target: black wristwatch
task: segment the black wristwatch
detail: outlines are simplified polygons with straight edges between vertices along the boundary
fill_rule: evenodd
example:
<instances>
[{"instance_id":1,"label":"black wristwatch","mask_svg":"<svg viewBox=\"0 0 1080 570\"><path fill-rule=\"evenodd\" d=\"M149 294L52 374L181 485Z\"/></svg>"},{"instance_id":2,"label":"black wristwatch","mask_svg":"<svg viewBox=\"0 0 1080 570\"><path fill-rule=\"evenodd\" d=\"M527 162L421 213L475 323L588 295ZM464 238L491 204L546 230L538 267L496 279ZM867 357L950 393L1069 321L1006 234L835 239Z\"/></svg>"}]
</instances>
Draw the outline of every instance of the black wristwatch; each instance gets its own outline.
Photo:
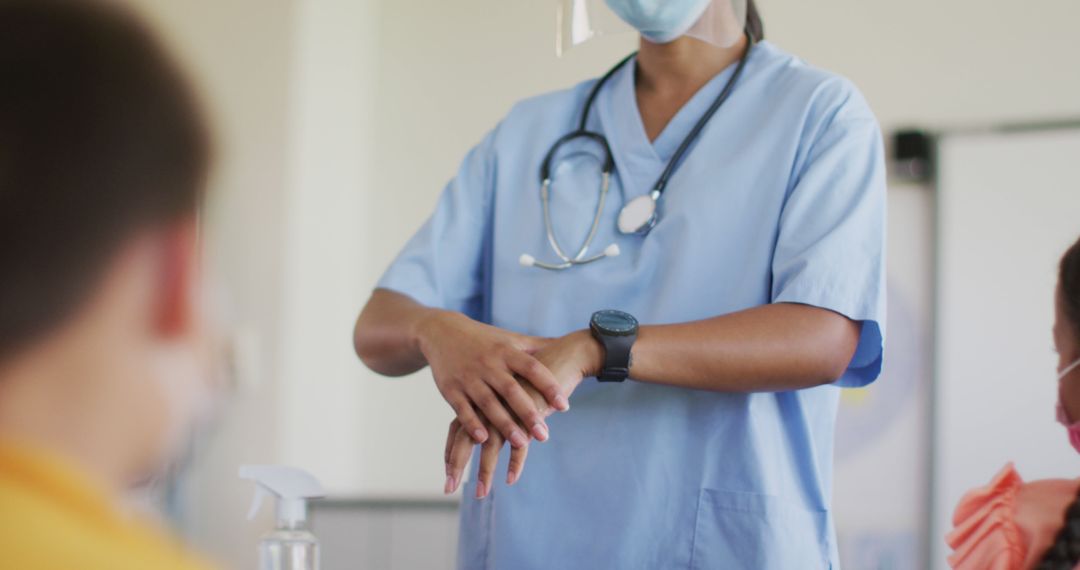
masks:
<instances>
[{"instance_id":1,"label":"black wristwatch","mask_svg":"<svg viewBox=\"0 0 1080 570\"><path fill-rule=\"evenodd\" d=\"M602 382L621 382L627 379L631 365L631 350L637 336L639 325L635 317L625 312L614 310L601 310L593 314L590 323L590 329L595 339L602 344L605 350L605 356L603 368L596 378Z\"/></svg>"}]
</instances>

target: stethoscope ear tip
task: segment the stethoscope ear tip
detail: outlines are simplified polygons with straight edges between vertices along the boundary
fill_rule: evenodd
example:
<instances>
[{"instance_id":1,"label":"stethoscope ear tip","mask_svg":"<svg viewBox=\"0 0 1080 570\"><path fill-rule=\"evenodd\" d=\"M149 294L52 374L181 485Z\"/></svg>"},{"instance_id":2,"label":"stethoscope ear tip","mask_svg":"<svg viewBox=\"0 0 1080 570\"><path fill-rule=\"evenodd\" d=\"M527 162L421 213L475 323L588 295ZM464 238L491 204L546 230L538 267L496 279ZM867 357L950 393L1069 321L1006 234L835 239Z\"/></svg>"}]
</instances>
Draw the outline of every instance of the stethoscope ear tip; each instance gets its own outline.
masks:
<instances>
[{"instance_id":1,"label":"stethoscope ear tip","mask_svg":"<svg viewBox=\"0 0 1080 570\"><path fill-rule=\"evenodd\" d=\"M519 264L524 267L531 267L536 264L536 260L533 256L526 254L522 254L519 259Z\"/></svg>"},{"instance_id":2,"label":"stethoscope ear tip","mask_svg":"<svg viewBox=\"0 0 1080 570\"><path fill-rule=\"evenodd\" d=\"M617 244L613 243L607 247L604 251L604 256L609 257L615 257L620 255L621 251Z\"/></svg>"}]
</instances>

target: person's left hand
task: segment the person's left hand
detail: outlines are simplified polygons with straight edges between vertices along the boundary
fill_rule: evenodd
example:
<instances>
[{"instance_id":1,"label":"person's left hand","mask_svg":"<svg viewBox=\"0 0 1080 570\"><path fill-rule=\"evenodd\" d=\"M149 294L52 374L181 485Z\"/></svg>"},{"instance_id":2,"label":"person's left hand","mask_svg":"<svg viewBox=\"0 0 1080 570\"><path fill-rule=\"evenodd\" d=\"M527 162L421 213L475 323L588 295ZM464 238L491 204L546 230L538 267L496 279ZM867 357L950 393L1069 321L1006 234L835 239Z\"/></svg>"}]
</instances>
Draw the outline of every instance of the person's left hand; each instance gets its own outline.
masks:
<instances>
[{"instance_id":1,"label":"person's left hand","mask_svg":"<svg viewBox=\"0 0 1080 570\"><path fill-rule=\"evenodd\" d=\"M549 369L561 386L562 395L568 399L584 378L595 375L602 366L603 349L587 330L575 332L551 341L535 353L535 357ZM474 441L456 419L450 425L444 456L447 478L444 492L449 494L455 491L462 480L464 469L473 452ZM485 498L490 491L499 453L505 440L497 430L489 430L490 437L481 446L476 499ZM528 452L528 445L518 448L512 448L507 475L507 484L512 485L520 478ZM546 417L557 411L548 405L545 397L523 381L522 386Z\"/></svg>"}]
</instances>

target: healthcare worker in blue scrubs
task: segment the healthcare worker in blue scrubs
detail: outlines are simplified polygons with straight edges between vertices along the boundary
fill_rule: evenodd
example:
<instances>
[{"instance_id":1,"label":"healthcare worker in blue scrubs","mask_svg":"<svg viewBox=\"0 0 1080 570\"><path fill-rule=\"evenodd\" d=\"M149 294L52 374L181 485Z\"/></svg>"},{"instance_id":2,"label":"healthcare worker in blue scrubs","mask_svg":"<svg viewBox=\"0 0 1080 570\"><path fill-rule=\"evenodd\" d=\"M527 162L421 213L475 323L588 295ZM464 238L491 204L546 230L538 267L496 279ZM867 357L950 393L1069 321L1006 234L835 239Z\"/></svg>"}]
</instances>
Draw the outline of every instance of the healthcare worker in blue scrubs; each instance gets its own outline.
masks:
<instances>
[{"instance_id":1,"label":"healthcare worker in blue scrubs","mask_svg":"<svg viewBox=\"0 0 1080 570\"><path fill-rule=\"evenodd\" d=\"M807 64L763 39L762 22L751 0L582 0L564 0L562 29L577 35L606 15L616 15L641 33L640 51L601 79L522 101L468 154L429 218L392 263L358 320L354 343L364 363L382 374L403 375L430 366L437 387L455 412L447 443L447 493L463 485L465 463L477 451L462 500L458 567L465 569L812 569L839 566L831 502L835 419L840 389L870 384L881 370L884 326L885 173L880 129L865 100L850 82Z\"/></svg>"}]
</instances>

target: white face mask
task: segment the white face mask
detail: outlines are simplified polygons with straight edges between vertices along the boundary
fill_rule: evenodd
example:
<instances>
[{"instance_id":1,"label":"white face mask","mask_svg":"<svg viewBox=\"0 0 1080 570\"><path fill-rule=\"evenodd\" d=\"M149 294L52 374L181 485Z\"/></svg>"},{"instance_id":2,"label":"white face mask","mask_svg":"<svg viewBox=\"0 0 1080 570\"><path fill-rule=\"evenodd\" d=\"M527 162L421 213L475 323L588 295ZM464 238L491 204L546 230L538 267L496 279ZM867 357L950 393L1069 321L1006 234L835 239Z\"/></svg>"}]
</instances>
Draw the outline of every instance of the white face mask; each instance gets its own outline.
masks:
<instances>
[{"instance_id":1,"label":"white face mask","mask_svg":"<svg viewBox=\"0 0 1080 570\"><path fill-rule=\"evenodd\" d=\"M206 278L199 287L202 293L197 310L199 331L191 337L160 345L154 355L154 380L160 391L168 414L162 460L167 464L184 450L199 428L211 421L224 403L226 374L219 331L224 329L214 316L227 312L212 303L218 300L213 283Z\"/></svg>"},{"instance_id":2,"label":"white face mask","mask_svg":"<svg viewBox=\"0 0 1080 570\"><path fill-rule=\"evenodd\" d=\"M165 514L169 508L165 499L169 486L190 457L192 439L198 435L201 426L211 419L218 395L207 375L207 366L198 350L181 343L159 347L153 355L151 377L146 380L152 383L164 406L161 411L164 424L156 444L155 453L137 485L126 489L124 506L143 517L156 518Z\"/></svg>"},{"instance_id":3,"label":"white face mask","mask_svg":"<svg viewBox=\"0 0 1080 570\"><path fill-rule=\"evenodd\" d=\"M1060 384L1072 371L1080 367L1080 359L1078 359L1067 366L1058 374L1059 392L1056 408L1056 416L1059 423L1066 427L1070 442L1076 451L1080 454L1080 421L1074 421L1069 418L1062 401L1062 392Z\"/></svg>"},{"instance_id":4,"label":"white face mask","mask_svg":"<svg viewBox=\"0 0 1080 570\"><path fill-rule=\"evenodd\" d=\"M166 404L168 417L164 452L170 458L185 445L194 428L201 420L205 419L214 406L215 395L208 377L208 368L191 347L174 347L162 348L156 357L157 371L155 378Z\"/></svg>"}]
</instances>

